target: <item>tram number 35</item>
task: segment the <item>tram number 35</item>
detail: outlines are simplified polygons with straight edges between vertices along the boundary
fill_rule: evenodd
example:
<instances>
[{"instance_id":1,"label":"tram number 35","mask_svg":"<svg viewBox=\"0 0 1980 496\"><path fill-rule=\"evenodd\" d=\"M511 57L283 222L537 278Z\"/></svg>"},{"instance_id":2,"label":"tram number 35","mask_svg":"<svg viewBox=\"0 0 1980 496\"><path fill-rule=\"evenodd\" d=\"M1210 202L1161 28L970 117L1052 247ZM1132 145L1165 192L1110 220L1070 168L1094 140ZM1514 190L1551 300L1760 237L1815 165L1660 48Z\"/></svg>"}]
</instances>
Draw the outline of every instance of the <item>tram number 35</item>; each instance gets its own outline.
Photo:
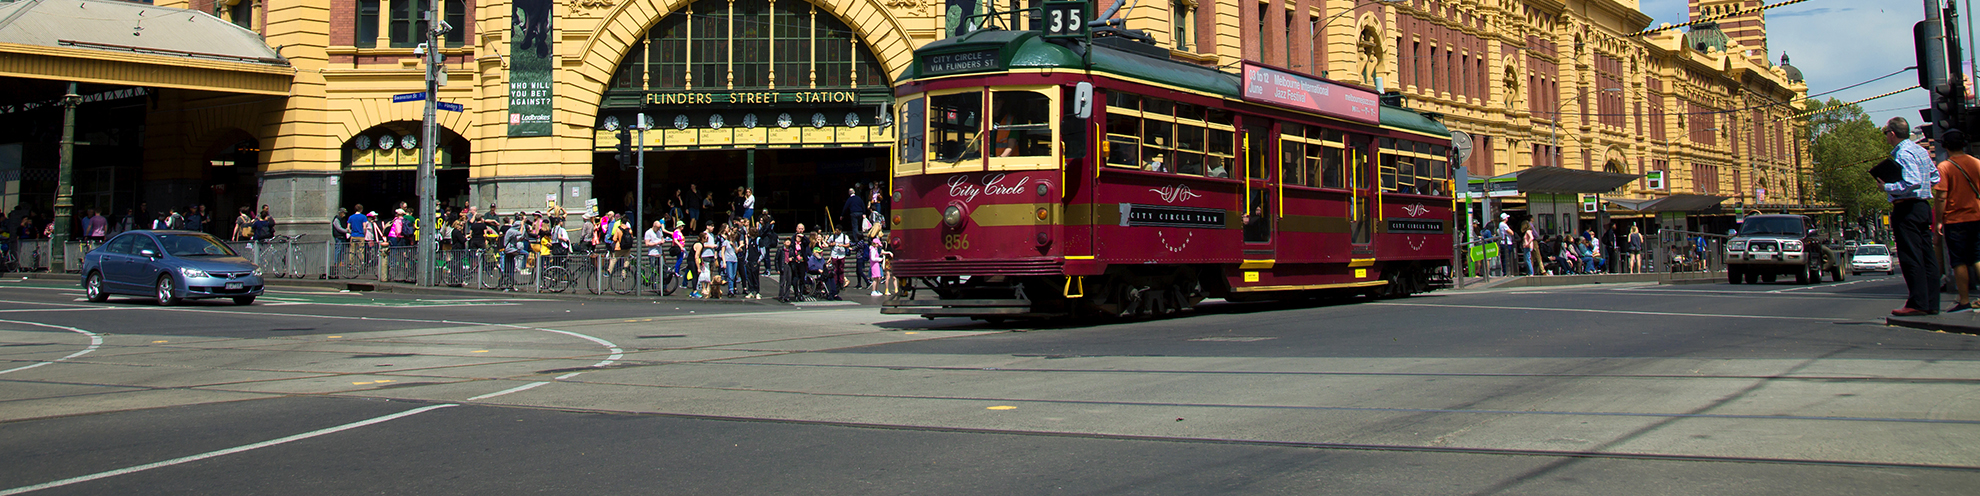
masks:
<instances>
[{"instance_id":1,"label":"tram number 35","mask_svg":"<svg viewBox=\"0 0 1980 496\"><path fill-rule=\"evenodd\" d=\"M1086 25L1088 2L1082 2L1053 1L1046 2L1042 8L1045 22L1044 29L1044 35L1048 37L1082 37L1086 35Z\"/></svg>"},{"instance_id":2,"label":"tram number 35","mask_svg":"<svg viewBox=\"0 0 1980 496\"><path fill-rule=\"evenodd\" d=\"M946 250L965 250L969 248L969 241L966 234L943 235L943 245Z\"/></svg>"}]
</instances>

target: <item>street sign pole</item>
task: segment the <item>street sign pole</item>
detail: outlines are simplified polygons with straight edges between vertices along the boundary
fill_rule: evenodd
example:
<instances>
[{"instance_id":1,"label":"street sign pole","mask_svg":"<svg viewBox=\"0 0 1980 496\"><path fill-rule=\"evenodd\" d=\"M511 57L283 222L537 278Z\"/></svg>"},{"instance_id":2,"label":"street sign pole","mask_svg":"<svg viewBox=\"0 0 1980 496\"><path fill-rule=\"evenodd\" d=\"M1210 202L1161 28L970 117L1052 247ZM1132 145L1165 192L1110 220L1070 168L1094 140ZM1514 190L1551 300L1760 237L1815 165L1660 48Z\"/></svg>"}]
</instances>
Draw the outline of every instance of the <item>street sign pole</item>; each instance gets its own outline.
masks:
<instances>
[{"instance_id":1,"label":"street sign pole","mask_svg":"<svg viewBox=\"0 0 1980 496\"><path fill-rule=\"evenodd\" d=\"M421 151L418 169L417 228L421 229L416 247L418 253L416 284L420 286L434 286L434 259L440 222L437 206L438 201L435 168L437 138L436 113L438 104L437 91L442 60L440 36L450 28L440 19L438 9L440 2L430 2L426 11L422 13L426 20L425 82Z\"/></svg>"}]
</instances>

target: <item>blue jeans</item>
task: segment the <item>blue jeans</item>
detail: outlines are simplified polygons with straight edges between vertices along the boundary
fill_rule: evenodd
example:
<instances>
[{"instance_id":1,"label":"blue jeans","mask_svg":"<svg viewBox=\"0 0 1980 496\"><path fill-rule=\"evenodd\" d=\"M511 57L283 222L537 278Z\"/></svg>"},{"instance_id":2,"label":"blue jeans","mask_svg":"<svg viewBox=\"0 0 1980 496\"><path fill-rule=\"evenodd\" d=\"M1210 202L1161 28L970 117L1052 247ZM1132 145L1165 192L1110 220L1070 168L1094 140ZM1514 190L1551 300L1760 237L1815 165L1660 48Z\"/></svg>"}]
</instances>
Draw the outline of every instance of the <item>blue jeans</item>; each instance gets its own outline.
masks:
<instances>
[{"instance_id":1,"label":"blue jeans","mask_svg":"<svg viewBox=\"0 0 1980 496\"><path fill-rule=\"evenodd\" d=\"M737 278L738 262L724 262L724 272L728 282L728 291L732 293L736 292L737 288L741 287Z\"/></svg>"},{"instance_id":2,"label":"blue jeans","mask_svg":"<svg viewBox=\"0 0 1980 496\"><path fill-rule=\"evenodd\" d=\"M1538 273L1536 269L1531 250L1523 247L1517 249L1517 253L1520 261L1519 263L1524 267L1525 271L1524 275L1537 275Z\"/></svg>"}]
</instances>

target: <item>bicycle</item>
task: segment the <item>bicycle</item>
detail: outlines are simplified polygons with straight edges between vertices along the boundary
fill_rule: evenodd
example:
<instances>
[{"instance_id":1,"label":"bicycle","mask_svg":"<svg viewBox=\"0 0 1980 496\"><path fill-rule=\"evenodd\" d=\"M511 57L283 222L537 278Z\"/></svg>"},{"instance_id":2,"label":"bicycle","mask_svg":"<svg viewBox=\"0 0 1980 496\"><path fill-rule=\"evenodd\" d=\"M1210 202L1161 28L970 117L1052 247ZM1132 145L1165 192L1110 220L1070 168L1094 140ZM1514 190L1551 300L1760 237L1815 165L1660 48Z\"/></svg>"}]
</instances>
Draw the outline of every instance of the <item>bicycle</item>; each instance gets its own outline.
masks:
<instances>
[{"instance_id":1,"label":"bicycle","mask_svg":"<svg viewBox=\"0 0 1980 496\"><path fill-rule=\"evenodd\" d=\"M622 260L616 262L616 267L609 271L606 280L609 290L620 295L631 294L640 288L659 289L661 277L661 269L653 264L645 263L643 256L629 256Z\"/></svg>"},{"instance_id":2,"label":"bicycle","mask_svg":"<svg viewBox=\"0 0 1980 496\"><path fill-rule=\"evenodd\" d=\"M277 236L269 239L252 241L247 247L254 253L252 259L255 265L262 270L263 274L272 277L280 276L286 273L288 260L286 254L286 250L279 250L274 249L276 241L286 236Z\"/></svg>"},{"instance_id":3,"label":"bicycle","mask_svg":"<svg viewBox=\"0 0 1980 496\"><path fill-rule=\"evenodd\" d=\"M350 279L376 277L376 247L365 241L350 242L343 259L333 268L334 273L331 277Z\"/></svg>"},{"instance_id":4,"label":"bicycle","mask_svg":"<svg viewBox=\"0 0 1980 496\"><path fill-rule=\"evenodd\" d=\"M543 259L542 280L541 290L560 293L567 289L576 288L581 279L596 272L596 263L589 254L575 254L548 256Z\"/></svg>"},{"instance_id":5,"label":"bicycle","mask_svg":"<svg viewBox=\"0 0 1980 496\"><path fill-rule=\"evenodd\" d=\"M686 257L676 256L676 260L668 270L662 286L662 295L671 295L683 287L694 287L697 276L694 264L688 263Z\"/></svg>"},{"instance_id":6,"label":"bicycle","mask_svg":"<svg viewBox=\"0 0 1980 496\"><path fill-rule=\"evenodd\" d=\"M297 241L301 240L308 233L302 233L293 235L275 237L281 240L284 246L284 262L287 267L286 276L292 278L302 278L304 274L304 268L306 264L302 263L301 257L295 246Z\"/></svg>"}]
</instances>

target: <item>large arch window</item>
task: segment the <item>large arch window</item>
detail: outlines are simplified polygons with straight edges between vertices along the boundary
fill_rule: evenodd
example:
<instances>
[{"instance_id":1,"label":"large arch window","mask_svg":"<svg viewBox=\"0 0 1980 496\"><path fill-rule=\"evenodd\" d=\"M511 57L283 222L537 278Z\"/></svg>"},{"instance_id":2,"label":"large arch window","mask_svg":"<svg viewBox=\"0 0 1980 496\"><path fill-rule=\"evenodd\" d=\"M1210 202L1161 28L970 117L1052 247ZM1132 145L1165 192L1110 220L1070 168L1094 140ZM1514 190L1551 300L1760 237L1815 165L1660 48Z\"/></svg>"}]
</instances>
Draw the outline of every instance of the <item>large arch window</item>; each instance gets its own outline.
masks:
<instances>
[{"instance_id":1,"label":"large arch window","mask_svg":"<svg viewBox=\"0 0 1980 496\"><path fill-rule=\"evenodd\" d=\"M645 50L633 50L619 65L612 82L612 90L690 89L695 90L887 86L888 77L869 48L858 40L853 30L839 19L803 0L699 0L657 22L639 43Z\"/></svg>"}]
</instances>

